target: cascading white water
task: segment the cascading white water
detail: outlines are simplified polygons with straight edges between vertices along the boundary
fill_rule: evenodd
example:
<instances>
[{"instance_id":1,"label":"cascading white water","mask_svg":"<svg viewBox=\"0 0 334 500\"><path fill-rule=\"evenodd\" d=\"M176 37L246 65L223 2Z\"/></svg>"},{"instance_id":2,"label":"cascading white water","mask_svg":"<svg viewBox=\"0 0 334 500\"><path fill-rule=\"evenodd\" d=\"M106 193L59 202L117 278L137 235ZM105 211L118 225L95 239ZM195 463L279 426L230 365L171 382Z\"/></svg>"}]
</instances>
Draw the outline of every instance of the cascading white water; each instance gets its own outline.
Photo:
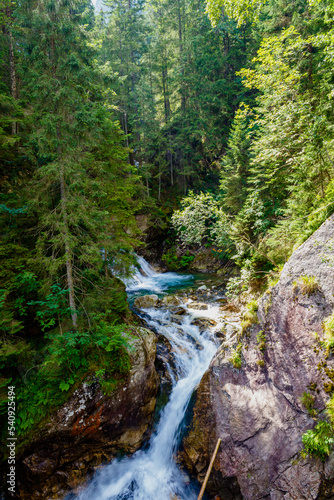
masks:
<instances>
[{"instance_id":1,"label":"cascading white water","mask_svg":"<svg viewBox=\"0 0 334 500\"><path fill-rule=\"evenodd\" d=\"M172 376L174 381L170 399L160 415L160 421L147 447L126 458L116 459L97 473L89 485L77 496L77 500L171 500L175 499L186 500L196 500L198 492L185 473L180 470L174 461L173 456L179 444L180 429L191 395L207 368L217 348L213 336L210 332L200 332L197 326L191 324L194 315L198 315L199 311L188 310L189 314L182 316L182 324L178 325L172 323L171 313L164 309L144 309L149 316L148 325L167 337L172 346L177 372L177 377ZM136 290L139 286L147 290L153 278L155 289L166 290L168 282L171 287L185 277L174 273L157 274L145 264L144 270L147 276L141 275L141 280L128 285L128 290ZM218 307L212 307L212 313L218 311Z\"/></svg>"},{"instance_id":2,"label":"cascading white water","mask_svg":"<svg viewBox=\"0 0 334 500\"><path fill-rule=\"evenodd\" d=\"M157 273L144 258L140 256L136 256L140 268L133 268L133 277L125 279L122 278L126 286L126 290L131 293L135 292L160 293L165 291L182 283L186 284L187 280L191 283L193 277L190 275L186 275L173 272Z\"/></svg>"}]
</instances>

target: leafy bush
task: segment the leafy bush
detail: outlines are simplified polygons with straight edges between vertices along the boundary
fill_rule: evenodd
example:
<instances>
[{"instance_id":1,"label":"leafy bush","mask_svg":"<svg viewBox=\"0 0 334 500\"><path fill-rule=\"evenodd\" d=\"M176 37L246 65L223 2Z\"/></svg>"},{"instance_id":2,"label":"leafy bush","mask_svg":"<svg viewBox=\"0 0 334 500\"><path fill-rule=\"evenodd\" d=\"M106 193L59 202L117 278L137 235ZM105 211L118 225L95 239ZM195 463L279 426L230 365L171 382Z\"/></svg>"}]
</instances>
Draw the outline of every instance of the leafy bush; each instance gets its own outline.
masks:
<instances>
[{"instance_id":1,"label":"leafy bush","mask_svg":"<svg viewBox=\"0 0 334 500\"><path fill-rule=\"evenodd\" d=\"M205 243L216 244L228 254L230 254L232 247L232 242L229 237L229 221L227 216L218 205L218 203L210 193L201 193L197 195L190 191L188 196L182 200L182 209L175 211L172 217L172 223L181 241L182 245L201 245Z\"/></svg>"},{"instance_id":2,"label":"leafy bush","mask_svg":"<svg viewBox=\"0 0 334 500\"><path fill-rule=\"evenodd\" d=\"M162 260L170 270L176 270L181 269L186 267L194 260L195 256L190 254L187 250L186 254L181 256L180 258L177 256L175 247L171 247L173 248L167 250L165 254L162 256Z\"/></svg>"},{"instance_id":3,"label":"leafy bush","mask_svg":"<svg viewBox=\"0 0 334 500\"><path fill-rule=\"evenodd\" d=\"M334 395L332 395L328 402L326 404L327 413L329 417L332 424L333 426L334 422Z\"/></svg>"},{"instance_id":4,"label":"leafy bush","mask_svg":"<svg viewBox=\"0 0 334 500\"><path fill-rule=\"evenodd\" d=\"M309 430L304 433L302 437L302 441L304 445L304 449L307 454L316 456L324 460L330 454L332 447L334 443L333 432L331 425L326 421L319 421L316 426L313 430Z\"/></svg>"}]
</instances>

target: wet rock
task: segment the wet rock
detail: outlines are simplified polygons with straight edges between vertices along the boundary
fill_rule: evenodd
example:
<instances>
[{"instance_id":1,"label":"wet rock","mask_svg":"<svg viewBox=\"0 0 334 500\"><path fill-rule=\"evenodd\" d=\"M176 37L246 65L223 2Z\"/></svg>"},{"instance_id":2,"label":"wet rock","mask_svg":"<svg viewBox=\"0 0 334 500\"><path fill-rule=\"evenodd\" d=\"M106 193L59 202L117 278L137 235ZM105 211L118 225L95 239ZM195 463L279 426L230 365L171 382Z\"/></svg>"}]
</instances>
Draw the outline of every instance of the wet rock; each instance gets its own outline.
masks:
<instances>
[{"instance_id":1,"label":"wet rock","mask_svg":"<svg viewBox=\"0 0 334 500\"><path fill-rule=\"evenodd\" d=\"M162 299L162 304L167 307L172 306L177 306L181 304L182 303L181 299L176 296L172 295L173 296L167 296Z\"/></svg>"},{"instance_id":2,"label":"wet rock","mask_svg":"<svg viewBox=\"0 0 334 500\"><path fill-rule=\"evenodd\" d=\"M183 324L182 323L182 319L180 315L175 314L171 314L171 318L172 322L177 323L179 325Z\"/></svg>"},{"instance_id":3,"label":"wet rock","mask_svg":"<svg viewBox=\"0 0 334 500\"><path fill-rule=\"evenodd\" d=\"M177 372L174 360L173 350L171 345L167 338L162 335L158 335L157 340L157 353L155 365L160 380L160 384L158 396L162 394L165 396L163 402L167 403L170 393L172 389L172 379L171 372L175 380L177 380Z\"/></svg>"},{"instance_id":4,"label":"wet rock","mask_svg":"<svg viewBox=\"0 0 334 500\"><path fill-rule=\"evenodd\" d=\"M174 308L169 308L170 312L174 315L184 315L186 313L186 309L185 309L182 307L172 307Z\"/></svg>"},{"instance_id":5,"label":"wet rock","mask_svg":"<svg viewBox=\"0 0 334 500\"><path fill-rule=\"evenodd\" d=\"M159 298L157 295L153 294L151 295L146 295L136 298L134 302L134 306L139 309L156 307L157 306L159 302Z\"/></svg>"},{"instance_id":6,"label":"wet rock","mask_svg":"<svg viewBox=\"0 0 334 500\"><path fill-rule=\"evenodd\" d=\"M22 451L17 462L19 498L26 500L58 500L64 497L67 491L80 485L95 469L100 463L111 459L120 452L132 453L140 447L151 423L155 405L159 382L155 368L156 344L156 337L150 330L138 328L137 335L131 342L133 348L130 352L131 362L131 369L128 375L118 383L117 389L110 395L103 394L99 383L92 381L84 384L76 390L66 403L38 430L38 434L30 441L29 446Z\"/></svg>"},{"instance_id":7,"label":"wet rock","mask_svg":"<svg viewBox=\"0 0 334 500\"><path fill-rule=\"evenodd\" d=\"M215 336L220 339L225 339L226 337L226 333L222 331L216 331L218 332L214 332Z\"/></svg>"},{"instance_id":8,"label":"wet rock","mask_svg":"<svg viewBox=\"0 0 334 500\"><path fill-rule=\"evenodd\" d=\"M302 434L316 424L300 401L303 392L311 393L315 398L315 410L322 412L330 396L326 391L334 366L333 355L325 361L325 353L315 339L314 331L323 339L322 322L332 313L334 304L334 216L331 216L306 242L297 249L284 267L279 282L260 299L258 312L259 324L253 326L243 344L241 355L243 363L240 369L234 368L229 360L231 343L224 342L213 359L199 386L190 430L184 441L184 462L201 482L219 436L222 441L207 488L211 496L218 495L225 499L266 500L312 500L321 500L333 498L334 484L334 451L325 462L312 458L300 458L299 453L302 448ZM301 293L293 284L301 276L315 276L321 289L309 295ZM256 336L261 330L266 339L264 351L260 351ZM237 328L237 322L233 323L227 327ZM258 364L259 359L263 361L264 366ZM326 361L326 371L322 366Z\"/></svg>"},{"instance_id":9,"label":"wet rock","mask_svg":"<svg viewBox=\"0 0 334 500\"><path fill-rule=\"evenodd\" d=\"M193 301L197 301L198 300L198 296L196 295L189 295L189 299L191 299Z\"/></svg>"},{"instance_id":10,"label":"wet rock","mask_svg":"<svg viewBox=\"0 0 334 500\"><path fill-rule=\"evenodd\" d=\"M205 285L200 286L197 290L199 292L203 292L208 290L207 286Z\"/></svg>"},{"instance_id":11,"label":"wet rock","mask_svg":"<svg viewBox=\"0 0 334 500\"><path fill-rule=\"evenodd\" d=\"M206 310L208 309L208 305L204 303L194 302L189 304L188 303L188 308L198 310Z\"/></svg>"},{"instance_id":12,"label":"wet rock","mask_svg":"<svg viewBox=\"0 0 334 500\"><path fill-rule=\"evenodd\" d=\"M210 318L206 318L204 317L202 318L198 318L194 319L191 323L192 324L199 327L200 331L201 331L205 330L209 328L217 325L217 322L214 320Z\"/></svg>"}]
</instances>

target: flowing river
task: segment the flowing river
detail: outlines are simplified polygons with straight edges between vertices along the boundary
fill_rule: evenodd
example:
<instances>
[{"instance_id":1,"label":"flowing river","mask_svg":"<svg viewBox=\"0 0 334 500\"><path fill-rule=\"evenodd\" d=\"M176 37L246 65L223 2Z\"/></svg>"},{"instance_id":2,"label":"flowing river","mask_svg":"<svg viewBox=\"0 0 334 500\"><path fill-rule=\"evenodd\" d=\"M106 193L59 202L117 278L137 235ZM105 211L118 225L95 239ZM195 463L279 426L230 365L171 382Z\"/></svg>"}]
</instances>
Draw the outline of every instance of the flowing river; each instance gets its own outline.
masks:
<instances>
[{"instance_id":1,"label":"flowing river","mask_svg":"<svg viewBox=\"0 0 334 500\"><path fill-rule=\"evenodd\" d=\"M217 349L217 341L213 333L208 330L202 331L192 323L196 317L215 318L219 324L219 303L208 304L208 310L195 310L187 307L192 304L187 298L182 306L186 309L186 314L178 317L178 324L174 322L170 310L163 308L143 309L147 325L167 338L172 347L174 369L169 369L172 380L172 388L169 401L161 412L157 426L148 444L131 456L113 460L111 464L104 466L94 477L87 487L77 495L76 500L196 500L199 488L175 462L174 456L180 444L182 430L185 414L191 395L201 379ZM177 273L156 273L143 258L138 258L142 269L126 284L130 303L139 295L154 293L162 296L181 288L194 286L195 276Z\"/></svg>"}]
</instances>

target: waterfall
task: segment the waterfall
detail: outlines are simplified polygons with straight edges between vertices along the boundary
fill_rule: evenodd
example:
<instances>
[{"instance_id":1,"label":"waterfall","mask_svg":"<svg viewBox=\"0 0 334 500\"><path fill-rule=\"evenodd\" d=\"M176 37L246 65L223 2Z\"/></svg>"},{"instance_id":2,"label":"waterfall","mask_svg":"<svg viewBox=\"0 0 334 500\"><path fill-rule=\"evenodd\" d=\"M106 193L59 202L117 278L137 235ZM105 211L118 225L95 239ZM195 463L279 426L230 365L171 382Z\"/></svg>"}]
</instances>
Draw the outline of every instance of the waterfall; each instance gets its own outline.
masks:
<instances>
[{"instance_id":1,"label":"waterfall","mask_svg":"<svg viewBox=\"0 0 334 500\"><path fill-rule=\"evenodd\" d=\"M160 308L144 310L148 318L147 325L167 337L172 347L177 374L171 372L173 385L169 401L161 413L159 423L147 446L128 457L114 460L98 472L90 483L76 498L82 500L197 500L198 489L189 478L177 465L174 459L174 455L180 445L180 432L189 400L194 390L207 368L217 348L213 334L208 331L200 332L198 327L192 324L193 319L202 312L187 308L187 301L182 305L188 312L178 319L182 324L173 323L173 318L169 310ZM143 258L138 258L143 272L138 276L138 281L127 286L130 291L143 287L147 290L149 285L164 291L185 279L177 273L156 274ZM218 317L218 305L210 305L206 313Z\"/></svg>"},{"instance_id":2,"label":"waterfall","mask_svg":"<svg viewBox=\"0 0 334 500\"><path fill-rule=\"evenodd\" d=\"M145 286L151 278L158 276L158 274L153 268L143 257L136 255L137 262L139 267L133 267L133 274L131 278L123 279L127 287L128 291L136 288L140 288L143 284Z\"/></svg>"}]
</instances>

